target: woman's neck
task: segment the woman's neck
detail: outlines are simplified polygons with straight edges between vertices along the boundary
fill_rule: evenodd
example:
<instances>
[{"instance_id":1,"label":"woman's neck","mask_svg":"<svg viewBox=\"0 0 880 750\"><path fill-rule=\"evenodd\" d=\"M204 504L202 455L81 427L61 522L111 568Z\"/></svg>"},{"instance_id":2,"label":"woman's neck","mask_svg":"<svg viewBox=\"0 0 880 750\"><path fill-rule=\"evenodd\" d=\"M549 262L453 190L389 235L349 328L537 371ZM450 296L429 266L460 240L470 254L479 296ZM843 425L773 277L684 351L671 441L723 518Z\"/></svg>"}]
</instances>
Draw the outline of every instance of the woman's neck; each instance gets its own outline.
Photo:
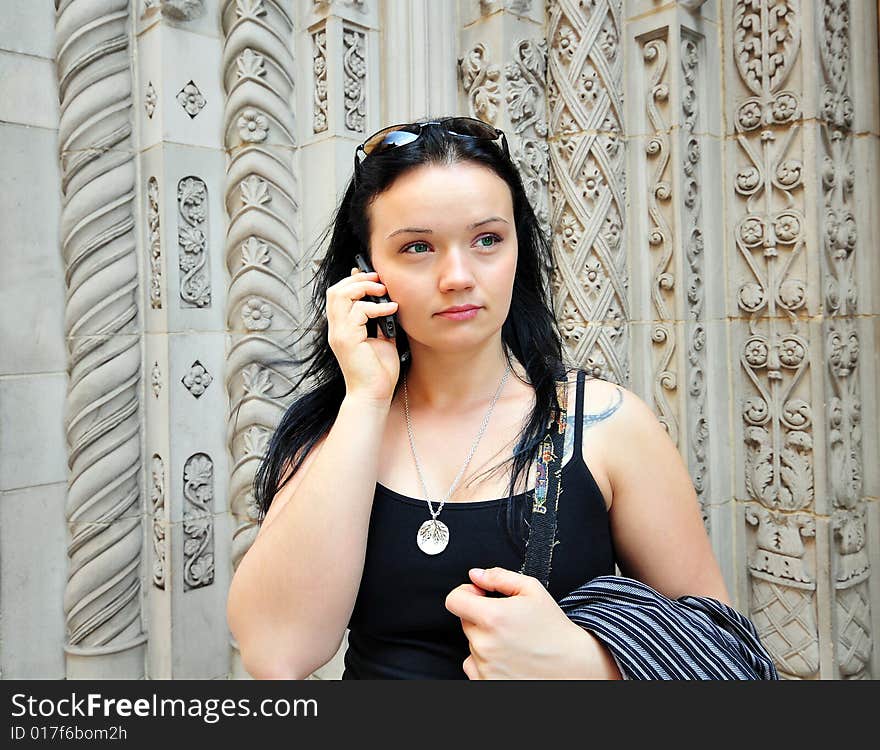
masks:
<instances>
[{"instance_id":1,"label":"woman's neck","mask_svg":"<svg viewBox=\"0 0 880 750\"><path fill-rule=\"evenodd\" d=\"M497 346L487 347L473 351L442 352L435 350L427 350L417 346L412 351L412 364L407 376L407 387L409 403L412 410L427 411L450 415L466 413L475 408L484 408L498 389L507 366L500 340ZM518 374L522 375L522 367L513 359L512 370L501 396L509 389L511 380ZM402 387L398 397L403 400Z\"/></svg>"}]
</instances>

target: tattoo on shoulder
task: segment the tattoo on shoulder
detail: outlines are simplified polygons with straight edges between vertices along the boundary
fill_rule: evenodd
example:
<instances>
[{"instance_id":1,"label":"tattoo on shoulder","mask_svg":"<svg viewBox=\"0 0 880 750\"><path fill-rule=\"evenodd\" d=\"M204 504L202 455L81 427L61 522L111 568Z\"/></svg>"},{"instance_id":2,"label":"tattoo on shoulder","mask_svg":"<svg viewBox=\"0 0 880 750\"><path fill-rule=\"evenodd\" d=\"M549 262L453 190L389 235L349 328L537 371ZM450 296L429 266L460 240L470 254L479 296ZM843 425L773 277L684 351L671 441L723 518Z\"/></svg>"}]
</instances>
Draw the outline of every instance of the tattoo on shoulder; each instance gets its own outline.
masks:
<instances>
[{"instance_id":1,"label":"tattoo on shoulder","mask_svg":"<svg viewBox=\"0 0 880 750\"><path fill-rule=\"evenodd\" d=\"M595 412L584 412L582 420L582 430L585 430L592 426L609 418L620 408L623 400L623 391L617 386L615 397L611 404L603 410ZM574 408L566 414L566 430L564 438L564 453L565 457L570 456L573 450L575 431L575 417Z\"/></svg>"},{"instance_id":2,"label":"tattoo on shoulder","mask_svg":"<svg viewBox=\"0 0 880 750\"><path fill-rule=\"evenodd\" d=\"M610 418L621 406L623 399L623 391L617 386L615 398L612 403L606 408L597 412L585 412L583 416L583 428L586 429L592 425Z\"/></svg>"}]
</instances>

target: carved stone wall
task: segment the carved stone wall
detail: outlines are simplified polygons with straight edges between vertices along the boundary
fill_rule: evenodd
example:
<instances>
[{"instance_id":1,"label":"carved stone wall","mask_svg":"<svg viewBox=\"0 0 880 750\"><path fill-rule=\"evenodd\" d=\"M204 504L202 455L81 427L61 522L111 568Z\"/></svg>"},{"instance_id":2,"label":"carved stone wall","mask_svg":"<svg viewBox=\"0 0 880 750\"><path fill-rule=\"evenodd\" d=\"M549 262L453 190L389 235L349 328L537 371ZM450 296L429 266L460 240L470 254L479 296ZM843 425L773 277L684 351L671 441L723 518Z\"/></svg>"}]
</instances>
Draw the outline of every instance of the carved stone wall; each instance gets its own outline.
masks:
<instances>
[{"instance_id":1,"label":"carved stone wall","mask_svg":"<svg viewBox=\"0 0 880 750\"><path fill-rule=\"evenodd\" d=\"M11 145L9 167L0 174L0 213L10 245L0 289L14 314L0 320L0 675L14 677L246 677L224 617L229 578L257 532L251 482L272 430L291 399L295 373L278 364L301 331L317 242L350 176L354 146L383 125L458 112L504 128L530 199L552 243L557 269L549 281L569 360L604 378L627 385L650 405L687 462L710 539L737 607L752 618L783 676L794 679L859 679L880 677L880 377L880 256L873 251L880 233L880 98L877 4L841 0L59 0L54 17L36 4L14 11L18 36L0 29L5 96L0 98L0 136ZM338 678L346 642L314 679Z\"/></svg>"}]
</instances>

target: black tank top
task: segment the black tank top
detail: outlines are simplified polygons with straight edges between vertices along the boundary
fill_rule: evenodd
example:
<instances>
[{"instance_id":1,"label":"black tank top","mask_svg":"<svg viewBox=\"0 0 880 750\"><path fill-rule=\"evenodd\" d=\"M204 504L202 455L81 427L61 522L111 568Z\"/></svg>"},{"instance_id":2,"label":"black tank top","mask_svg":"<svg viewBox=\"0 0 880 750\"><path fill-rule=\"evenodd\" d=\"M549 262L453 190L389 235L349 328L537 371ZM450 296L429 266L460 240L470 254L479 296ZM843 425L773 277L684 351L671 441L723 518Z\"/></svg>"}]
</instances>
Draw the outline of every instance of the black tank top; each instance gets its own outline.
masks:
<instances>
[{"instance_id":1,"label":"black tank top","mask_svg":"<svg viewBox=\"0 0 880 750\"><path fill-rule=\"evenodd\" d=\"M451 532L449 544L441 554L429 557L416 546L416 531L430 517L425 500L407 497L377 484L369 526L363 574L349 626L349 640L342 679L467 679L461 667L470 651L459 619L444 607L447 594L460 584L470 582L468 570L473 567L488 568L498 566L518 572L522 564L522 554L511 541L504 524L507 498L483 501L446 503L440 516ZM584 372L578 372L573 456L562 468L563 488L557 518L558 523L549 590L557 602L576 587L598 576L613 574L615 561L607 513L602 493L582 457L582 440ZM531 492L513 495L519 511Z\"/></svg>"}]
</instances>

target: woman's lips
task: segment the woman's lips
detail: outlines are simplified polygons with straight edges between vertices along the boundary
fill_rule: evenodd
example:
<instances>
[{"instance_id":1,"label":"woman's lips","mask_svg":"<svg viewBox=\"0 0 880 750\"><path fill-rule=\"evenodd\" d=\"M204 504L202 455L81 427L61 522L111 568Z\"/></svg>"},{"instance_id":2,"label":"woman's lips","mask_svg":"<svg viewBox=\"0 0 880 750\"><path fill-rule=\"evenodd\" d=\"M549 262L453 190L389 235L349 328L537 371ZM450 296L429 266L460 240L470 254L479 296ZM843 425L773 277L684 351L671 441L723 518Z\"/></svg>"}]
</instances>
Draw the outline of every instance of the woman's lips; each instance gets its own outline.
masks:
<instances>
[{"instance_id":1,"label":"woman's lips","mask_svg":"<svg viewBox=\"0 0 880 750\"><path fill-rule=\"evenodd\" d=\"M451 320L462 321L469 320L475 317L481 308L477 307L473 307L465 310L442 312L436 314L439 316Z\"/></svg>"}]
</instances>

